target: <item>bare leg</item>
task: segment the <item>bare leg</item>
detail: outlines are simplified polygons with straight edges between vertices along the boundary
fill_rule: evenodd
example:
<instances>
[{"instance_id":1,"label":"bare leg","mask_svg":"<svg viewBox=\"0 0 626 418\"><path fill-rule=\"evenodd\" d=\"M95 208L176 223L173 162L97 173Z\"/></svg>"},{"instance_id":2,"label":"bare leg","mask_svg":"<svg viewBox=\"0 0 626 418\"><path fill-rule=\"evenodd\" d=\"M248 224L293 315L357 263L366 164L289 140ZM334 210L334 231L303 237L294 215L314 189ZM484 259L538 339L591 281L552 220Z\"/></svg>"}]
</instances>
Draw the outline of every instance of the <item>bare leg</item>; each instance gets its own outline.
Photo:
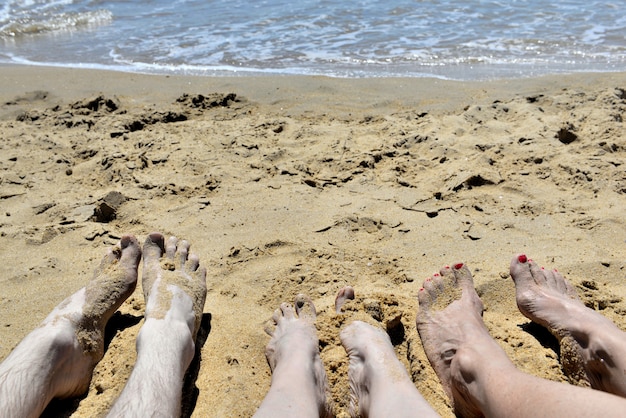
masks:
<instances>
[{"instance_id":1,"label":"bare leg","mask_svg":"<svg viewBox=\"0 0 626 418\"><path fill-rule=\"evenodd\" d=\"M573 378L587 381L594 388L626 397L626 333L622 331L612 322L597 312L585 306L578 297L575 289L557 270L545 270L523 255L518 255L511 260L510 271L516 286L516 298L519 309L526 317L545 327L561 342L561 359L565 369Z\"/></svg>"},{"instance_id":2,"label":"bare leg","mask_svg":"<svg viewBox=\"0 0 626 418\"><path fill-rule=\"evenodd\" d=\"M343 330L340 335L342 343L350 358L349 374L352 399L351 406L351 415L358 417L354 401L358 402L360 417L437 417L438 415L421 395L411 380L406 370L397 358L388 335L382 331L370 325L360 321L355 321Z\"/></svg>"},{"instance_id":3,"label":"bare leg","mask_svg":"<svg viewBox=\"0 0 626 418\"><path fill-rule=\"evenodd\" d=\"M104 329L109 319L122 303L135 289L137 278L137 270L141 254L140 246L133 236L124 236L118 245L109 250L86 287L82 288L59 304L38 327L25 337L0 366L0 415L15 417L38 417L53 398L62 398L80 395L88 389L94 367L104 355Z\"/></svg>"},{"instance_id":4,"label":"bare leg","mask_svg":"<svg viewBox=\"0 0 626 418\"><path fill-rule=\"evenodd\" d=\"M456 411L460 416L516 417L593 416L621 416L626 405L626 399L594 390L546 380L521 372L514 366L500 347L490 336L482 320L482 303L474 289L471 275L466 265L458 264L451 268L445 268L425 282L419 293L420 310L417 317L417 327L427 355L446 391L452 399Z\"/></svg>"},{"instance_id":5,"label":"bare leg","mask_svg":"<svg viewBox=\"0 0 626 418\"><path fill-rule=\"evenodd\" d=\"M378 417L438 416L417 390L404 367L397 358L388 335L381 330L361 321L354 321L339 334L343 345L350 358L349 374L351 393L351 401L350 410L351 416L372 417ZM341 313L342 308L346 301L355 298L354 289L350 286L346 286L338 291L335 302L336 313Z\"/></svg>"},{"instance_id":6,"label":"bare leg","mask_svg":"<svg viewBox=\"0 0 626 418\"><path fill-rule=\"evenodd\" d=\"M315 308L311 300L303 295L297 295L295 302L295 308L291 304L283 303L275 312L272 319L276 326L274 331L266 330L272 337L266 349L266 356L272 372L272 380L270 389L254 417L323 417L332 416L326 398L327 379L320 357L317 337L314 323L316 316Z\"/></svg>"},{"instance_id":7,"label":"bare leg","mask_svg":"<svg viewBox=\"0 0 626 418\"><path fill-rule=\"evenodd\" d=\"M156 416L179 416L181 412L182 387L184 374L192 360L195 352L195 339L200 325L206 294L206 270L199 267L199 260L197 256L189 254L189 244L171 237L165 245L163 235L153 232L146 240L144 246L144 261L143 286L146 303L145 321L137 338L137 360L130 377L122 393L110 411L109 416L139 417Z\"/></svg>"}]
</instances>

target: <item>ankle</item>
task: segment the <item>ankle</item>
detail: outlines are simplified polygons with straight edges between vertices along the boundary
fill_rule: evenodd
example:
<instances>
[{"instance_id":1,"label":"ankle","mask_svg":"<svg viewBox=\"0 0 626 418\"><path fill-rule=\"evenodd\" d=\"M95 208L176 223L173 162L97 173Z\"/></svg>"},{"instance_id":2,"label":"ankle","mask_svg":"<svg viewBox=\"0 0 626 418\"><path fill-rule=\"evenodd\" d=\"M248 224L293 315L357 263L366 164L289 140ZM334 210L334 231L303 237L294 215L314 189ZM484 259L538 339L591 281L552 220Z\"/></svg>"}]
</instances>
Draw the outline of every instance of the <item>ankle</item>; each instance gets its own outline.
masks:
<instances>
[{"instance_id":1,"label":"ankle","mask_svg":"<svg viewBox=\"0 0 626 418\"><path fill-rule=\"evenodd\" d=\"M181 364L186 369L191 362L195 354L195 343L186 322L180 321L148 318L140 330L136 340L137 358L138 363L145 358L151 362L155 362L170 364Z\"/></svg>"},{"instance_id":2,"label":"ankle","mask_svg":"<svg viewBox=\"0 0 626 418\"><path fill-rule=\"evenodd\" d=\"M457 388L457 392L466 394L475 402L480 405L485 404L490 388L490 383L494 374L503 376L515 374L518 370L495 341L490 340L488 344L465 345L458 349L451 362L450 367L450 371L453 385Z\"/></svg>"}]
</instances>

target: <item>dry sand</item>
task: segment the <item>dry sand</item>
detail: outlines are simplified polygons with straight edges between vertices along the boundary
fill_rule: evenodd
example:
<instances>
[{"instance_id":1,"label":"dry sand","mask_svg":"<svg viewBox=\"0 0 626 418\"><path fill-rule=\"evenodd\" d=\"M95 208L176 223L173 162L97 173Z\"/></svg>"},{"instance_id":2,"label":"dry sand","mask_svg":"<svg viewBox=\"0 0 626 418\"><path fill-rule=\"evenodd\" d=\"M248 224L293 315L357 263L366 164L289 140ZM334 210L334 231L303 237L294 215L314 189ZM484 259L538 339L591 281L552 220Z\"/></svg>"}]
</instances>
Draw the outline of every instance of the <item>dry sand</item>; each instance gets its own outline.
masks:
<instances>
[{"instance_id":1,"label":"dry sand","mask_svg":"<svg viewBox=\"0 0 626 418\"><path fill-rule=\"evenodd\" d=\"M184 417L249 417L260 403L271 381L263 350L268 340L262 329L277 305L301 292L309 294L320 311L318 325L322 354L333 390L337 415L345 416L347 399L347 358L337 339L343 322L331 309L336 291L346 283L355 286L358 298L348 310L393 325L392 336L398 353L421 392L444 417L452 415L447 400L424 355L415 329L416 295L423 279L446 263L468 262L486 307L485 320L493 335L521 370L554 380L567 381L558 362L558 346L552 337L525 319L517 310L507 264L514 253L524 252L547 267L557 267L576 285L583 300L625 328L626 200L626 74L585 74L492 82L456 82L428 79L379 79L349 80L318 77L248 77L214 78L150 76L82 70L1 66L0 119L0 360L64 298L85 284L104 251L124 233L133 233L141 239L154 230L188 239L208 270L208 293L198 358L186 387ZM82 399L54 403L50 416L95 417L105 412L122 388L135 360L134 340L142 323L144 304L139 288L112 319L108 351L96 371L88 394Z\"/></svg>"}]
</instances>

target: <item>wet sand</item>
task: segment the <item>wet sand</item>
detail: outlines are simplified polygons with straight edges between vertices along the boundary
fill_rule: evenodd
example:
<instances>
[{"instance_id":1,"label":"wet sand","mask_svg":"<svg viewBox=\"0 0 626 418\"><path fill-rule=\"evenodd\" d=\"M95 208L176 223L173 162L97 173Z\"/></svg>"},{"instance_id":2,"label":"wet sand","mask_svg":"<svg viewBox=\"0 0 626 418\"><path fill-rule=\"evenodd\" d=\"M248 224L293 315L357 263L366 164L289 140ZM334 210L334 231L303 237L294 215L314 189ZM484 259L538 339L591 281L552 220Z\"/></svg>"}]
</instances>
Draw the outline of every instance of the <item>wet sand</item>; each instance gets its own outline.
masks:
<instances>
[{"instance_id":1,"label":"wet sand","mask_svg":"<svg viewBox=\"0 0 626 418\"><path fill-rule=\"evenodd\" d=\"M321 349L339 416L347 416L347 358L338 341L339 329L352 317L364 316L389 328L396 349L420 391L443 416L452 416L446 397L423 352L414 324L420 282L443 265L461 261L468 263L486 308L484 316L490 331L521 370L554 380L567 381L559 364L557 340L518 313L507 265L514 253L524 252L547 267L556 267L574 283L584 301L626 329L626 219L626 129L626 73L585 74L487 82L458 82L429 79L335 79L320 77L241 77L219 78L153 76L86 70L0 66L0 265L0 360L64 298L85 284L105 250L124 233L134 233L142 241L151 230L188 239L208 270L208 292L197 355L186 386L184 416L215 417L252 415L269 387L270 375L263 351L268 339L262 328L278 304L301 292L310 295L317 307ZM134 362L134 341L142 322L144 304L139 287L110 322L108 349L85 398L53 403L49 416L93 417L105 413L124 385ZM334 312L334 294L347 283L355 287L358 300L348 303L348 315L339 318Z\"/></svg>"}]
</instances>

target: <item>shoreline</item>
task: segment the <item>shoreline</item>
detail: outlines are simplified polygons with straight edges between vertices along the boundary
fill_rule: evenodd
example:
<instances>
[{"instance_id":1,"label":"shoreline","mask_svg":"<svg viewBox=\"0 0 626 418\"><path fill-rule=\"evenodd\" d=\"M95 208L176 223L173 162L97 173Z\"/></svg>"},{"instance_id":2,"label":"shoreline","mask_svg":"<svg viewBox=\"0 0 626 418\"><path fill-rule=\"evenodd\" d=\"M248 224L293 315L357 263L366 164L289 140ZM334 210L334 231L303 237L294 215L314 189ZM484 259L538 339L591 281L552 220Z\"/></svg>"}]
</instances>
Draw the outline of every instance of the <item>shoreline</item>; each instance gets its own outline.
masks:
<instances>
[{"instance_id":1,"label":"shoreline","mask_svg":"<svg viewBox=\"0 0 626 418\"><path fill-rule=\"evenodd\" d=\"M3 97L22 94L26 91L49 91L63 101L100 93L129 96L136 100L140 99L146 102L171 98L183 91L193 93L238 90L249 99L267 104L278 103L284 101L291 105L299 105L293 94L308 94L329 104L355 105L361 108L380 105L383 98L407 105L422 105L447 110L450 101L467 99L479 95L488 99L497 97L535 93L539 90L553 92L561 88L592 88L599 85L623 82L626 72L588 72L547 75L523 78L508 78L486 81L461 81L427 77L351 78L339 78L320 76L296 75L227 76L165 75L135 73L119 71L5 64L0 64L0 76L3 80ZM424 95L438 95L430 98L415 97L415 90ZM57 81L58 87L49 83L50 79ZM155 84L160 85L158 90L152 89Z\"/></svg>"},{"instance_id":2,"label":"shoreline","mask_svg":"<svg viewBox=\"0 0 626 418\"><path fill-rule=\"evenodd\" d=\"M379 303L383 312L400 312L406 336L395 348L422 393L442 416L452 416L449 404L423 353L415 329L416 295L423 279L443 265L463 260L473 272L477 288L487 309L484 316L491 333L521 369L548 379L566 381L548 337L533 330L517 310L507 264L514 253L523 252L568 276L586 302L626 329L626 221L623 215L626 199L624 117L626 113L626 73L591 73L479 82L419 78L343 79L314 76L215 77L147 75L96 70L0 65L0 131L3 137L0 147L0 259L4 292L0 301L0 360L62 300L85 284L106 249L124 233L135 233L141 242L153 230L188 239L208 270L206 313L210 315L194 385L199 398L186 404L191 416L250 416L269 388L270 374L263 354L268 338L262 328L280 302L292 300L297 293L307 293L316 304L322 350L339 416L346 416L347 359L338 342L339 323L332 308L336 290L350 283L362 301ZM142 322L143 298L139 287L113 319L114 337L84 399L56 403L52 415L88 417L102 415L121 390L134 362L134 341ZM122 193L123 201L110 219L93 218L94 211L110 192Z\"/></svg>"}]
</instances>

